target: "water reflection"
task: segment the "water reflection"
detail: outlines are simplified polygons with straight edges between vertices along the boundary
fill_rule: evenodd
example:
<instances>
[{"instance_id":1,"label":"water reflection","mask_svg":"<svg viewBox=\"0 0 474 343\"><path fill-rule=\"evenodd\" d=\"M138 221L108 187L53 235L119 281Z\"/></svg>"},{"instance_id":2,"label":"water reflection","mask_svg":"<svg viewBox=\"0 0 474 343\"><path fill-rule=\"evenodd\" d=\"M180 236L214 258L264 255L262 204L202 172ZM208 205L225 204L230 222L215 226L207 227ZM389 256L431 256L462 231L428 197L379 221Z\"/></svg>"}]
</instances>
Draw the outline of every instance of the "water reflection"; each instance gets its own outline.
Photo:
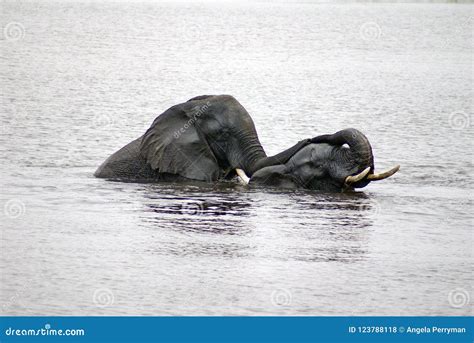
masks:
<instances>
[{"instance_id":1,"label":"water reflection","mask_svg":"<svg viewBox=\"0 0 474 343\"><path fill-rule=\"evenodd\" d=\"M207 234L212 233L228 235L241 235L247 233L248 229L241 218L250 215L249 209L250 204L245 196L240 196L234 185L225 183L221 185L215 184L177 184L151 185L143 195L144 214L142 219L147 222L157 224L153 227L164 227L174 231L186 233L200 233Z\"/></svg>"},{"instance_id":2,"label":"water reflection","mask_svg":"<svg viewBox=\"0 0 474 343\"><path fill-rule=\"evenodd\" d=\"M267 259L305 261L331 261L350 262L361 260L367 252L367 247L374 214L374 201L362 192L338 194L321 194L308 191L284 191L272 189L250 188L227 182L222 184L153 184L142 186L140 201L144 211L139 211L142 226L153 232L162 233L163 239L158 246L150 247L150 252L158 254L169 254L183 256L217 256L225 258L260 257ZM168 240L168 235L174 239Z\"/></svg>"}]
</instances>

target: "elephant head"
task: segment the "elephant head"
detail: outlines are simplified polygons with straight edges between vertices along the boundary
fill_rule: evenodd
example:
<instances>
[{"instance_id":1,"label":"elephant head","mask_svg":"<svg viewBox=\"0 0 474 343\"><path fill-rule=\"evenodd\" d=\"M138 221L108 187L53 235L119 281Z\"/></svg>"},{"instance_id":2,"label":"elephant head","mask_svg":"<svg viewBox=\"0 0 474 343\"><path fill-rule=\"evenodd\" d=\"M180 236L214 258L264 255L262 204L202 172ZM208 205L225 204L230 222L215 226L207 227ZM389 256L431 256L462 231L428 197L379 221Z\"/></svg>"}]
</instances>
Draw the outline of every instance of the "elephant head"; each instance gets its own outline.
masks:
<instances>
[{"instance_id":1,"label":"elephant head","mask_svg":"<svg viewBox=\"0 0 474 343\"><path fill-rule=\"evenodd\" d=\"M310 140L310 144L306 145L293 155L286 163L262 168L255 173L250 180L250 184L264 184L287 188L304 188L322 191L338 191L364 187L370 182L386 178L398 171L399 166L381 174L374 174L374 162L371 145L366 137L359 131L355 129L345 129L331 135L324 135L316 137Z\"/></svg>"}]
</instances>

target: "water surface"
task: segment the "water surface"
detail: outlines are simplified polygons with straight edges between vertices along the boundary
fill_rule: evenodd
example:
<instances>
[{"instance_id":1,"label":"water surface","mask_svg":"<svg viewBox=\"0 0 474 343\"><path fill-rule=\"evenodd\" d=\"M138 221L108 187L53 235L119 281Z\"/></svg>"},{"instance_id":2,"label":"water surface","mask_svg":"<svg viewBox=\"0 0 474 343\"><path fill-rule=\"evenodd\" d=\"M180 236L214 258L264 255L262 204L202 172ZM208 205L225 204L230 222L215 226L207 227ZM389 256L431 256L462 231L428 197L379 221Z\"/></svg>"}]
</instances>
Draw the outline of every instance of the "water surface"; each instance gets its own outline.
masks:
<instances>
[{"instance_id":1,"label":"water surface","mask_svg":"<svg viewBox=\"0 0 474 343\"><path fill-rule=\"evenodd\" d=\"M0 301L2 314L25 315L472 315L469 302L472 297L472 157L472 55L472 5L413 4L203 4L17 2L5 1L0 2L0 97L1 134L0 139L2 228ZM377 170L401 164L402 170L390 180L372 184L356 194L324 194L249 188L236 184L154 184L110 182L92 177L94 170L109 155L143 133L160 112L197 94L233 94L253 116L262 143L268 154L278 153L301 139L354 126L366 134L373 145Z\"/></svg>"}]
</instances>

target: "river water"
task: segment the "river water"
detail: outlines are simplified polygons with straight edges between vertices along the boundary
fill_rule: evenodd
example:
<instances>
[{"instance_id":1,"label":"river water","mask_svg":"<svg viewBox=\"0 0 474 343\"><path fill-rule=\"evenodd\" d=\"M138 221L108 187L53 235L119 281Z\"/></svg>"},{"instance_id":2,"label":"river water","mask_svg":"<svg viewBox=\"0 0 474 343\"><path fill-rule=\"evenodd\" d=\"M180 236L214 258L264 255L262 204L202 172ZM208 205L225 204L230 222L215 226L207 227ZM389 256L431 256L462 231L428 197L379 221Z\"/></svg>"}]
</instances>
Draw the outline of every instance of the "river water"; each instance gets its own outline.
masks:
<instances>
[{"instance_id":1,"label":"river water","mask_svg":"<svg viewBox=\"0 0 474 343\"><path fill-rule=\"evenodd\" d=\"M473 251L472 161L473 157L472 97L473 68L472 5L428 4L195 3L73 2L0 2L1 176L1 314L18 315L472 315ZM366 134L373 145L377 171L400 163L401 171L389 180L372 184L356 194L322 194L271 189L249 189L238 184L155 184L110 182L91 176L106 157L144 132L156 116L170 106L199 94L233 94L252 115L266 153L275 154L302 139L354 126Z\"/></svg>"}]
</instances>

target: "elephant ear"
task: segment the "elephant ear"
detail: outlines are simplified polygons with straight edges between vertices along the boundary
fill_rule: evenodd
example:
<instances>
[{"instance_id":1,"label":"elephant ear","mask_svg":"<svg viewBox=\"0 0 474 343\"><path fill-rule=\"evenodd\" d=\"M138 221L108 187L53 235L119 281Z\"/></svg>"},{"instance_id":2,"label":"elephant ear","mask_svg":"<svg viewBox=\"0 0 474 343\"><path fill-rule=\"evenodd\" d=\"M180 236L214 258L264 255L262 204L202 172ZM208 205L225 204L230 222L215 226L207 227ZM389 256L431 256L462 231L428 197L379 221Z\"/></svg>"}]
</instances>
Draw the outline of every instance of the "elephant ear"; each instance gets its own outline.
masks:
<instances>
[{"instance_id":1,"label":"elephant ear","mask_svg":"<svg viewBox=\"0 0 474 343\"><path fill-rule=\"evenodd\" d=\"M153 169L161 173L169 173L179 175L191 179L206 181L213 181L218 179L221 175L221 170L215 157L206 140L204 135L196 125L196 108L187 109L190 107L189 103L174 106L158 116L142 138L140 152Z\"/></svg>"}]
</instances>

